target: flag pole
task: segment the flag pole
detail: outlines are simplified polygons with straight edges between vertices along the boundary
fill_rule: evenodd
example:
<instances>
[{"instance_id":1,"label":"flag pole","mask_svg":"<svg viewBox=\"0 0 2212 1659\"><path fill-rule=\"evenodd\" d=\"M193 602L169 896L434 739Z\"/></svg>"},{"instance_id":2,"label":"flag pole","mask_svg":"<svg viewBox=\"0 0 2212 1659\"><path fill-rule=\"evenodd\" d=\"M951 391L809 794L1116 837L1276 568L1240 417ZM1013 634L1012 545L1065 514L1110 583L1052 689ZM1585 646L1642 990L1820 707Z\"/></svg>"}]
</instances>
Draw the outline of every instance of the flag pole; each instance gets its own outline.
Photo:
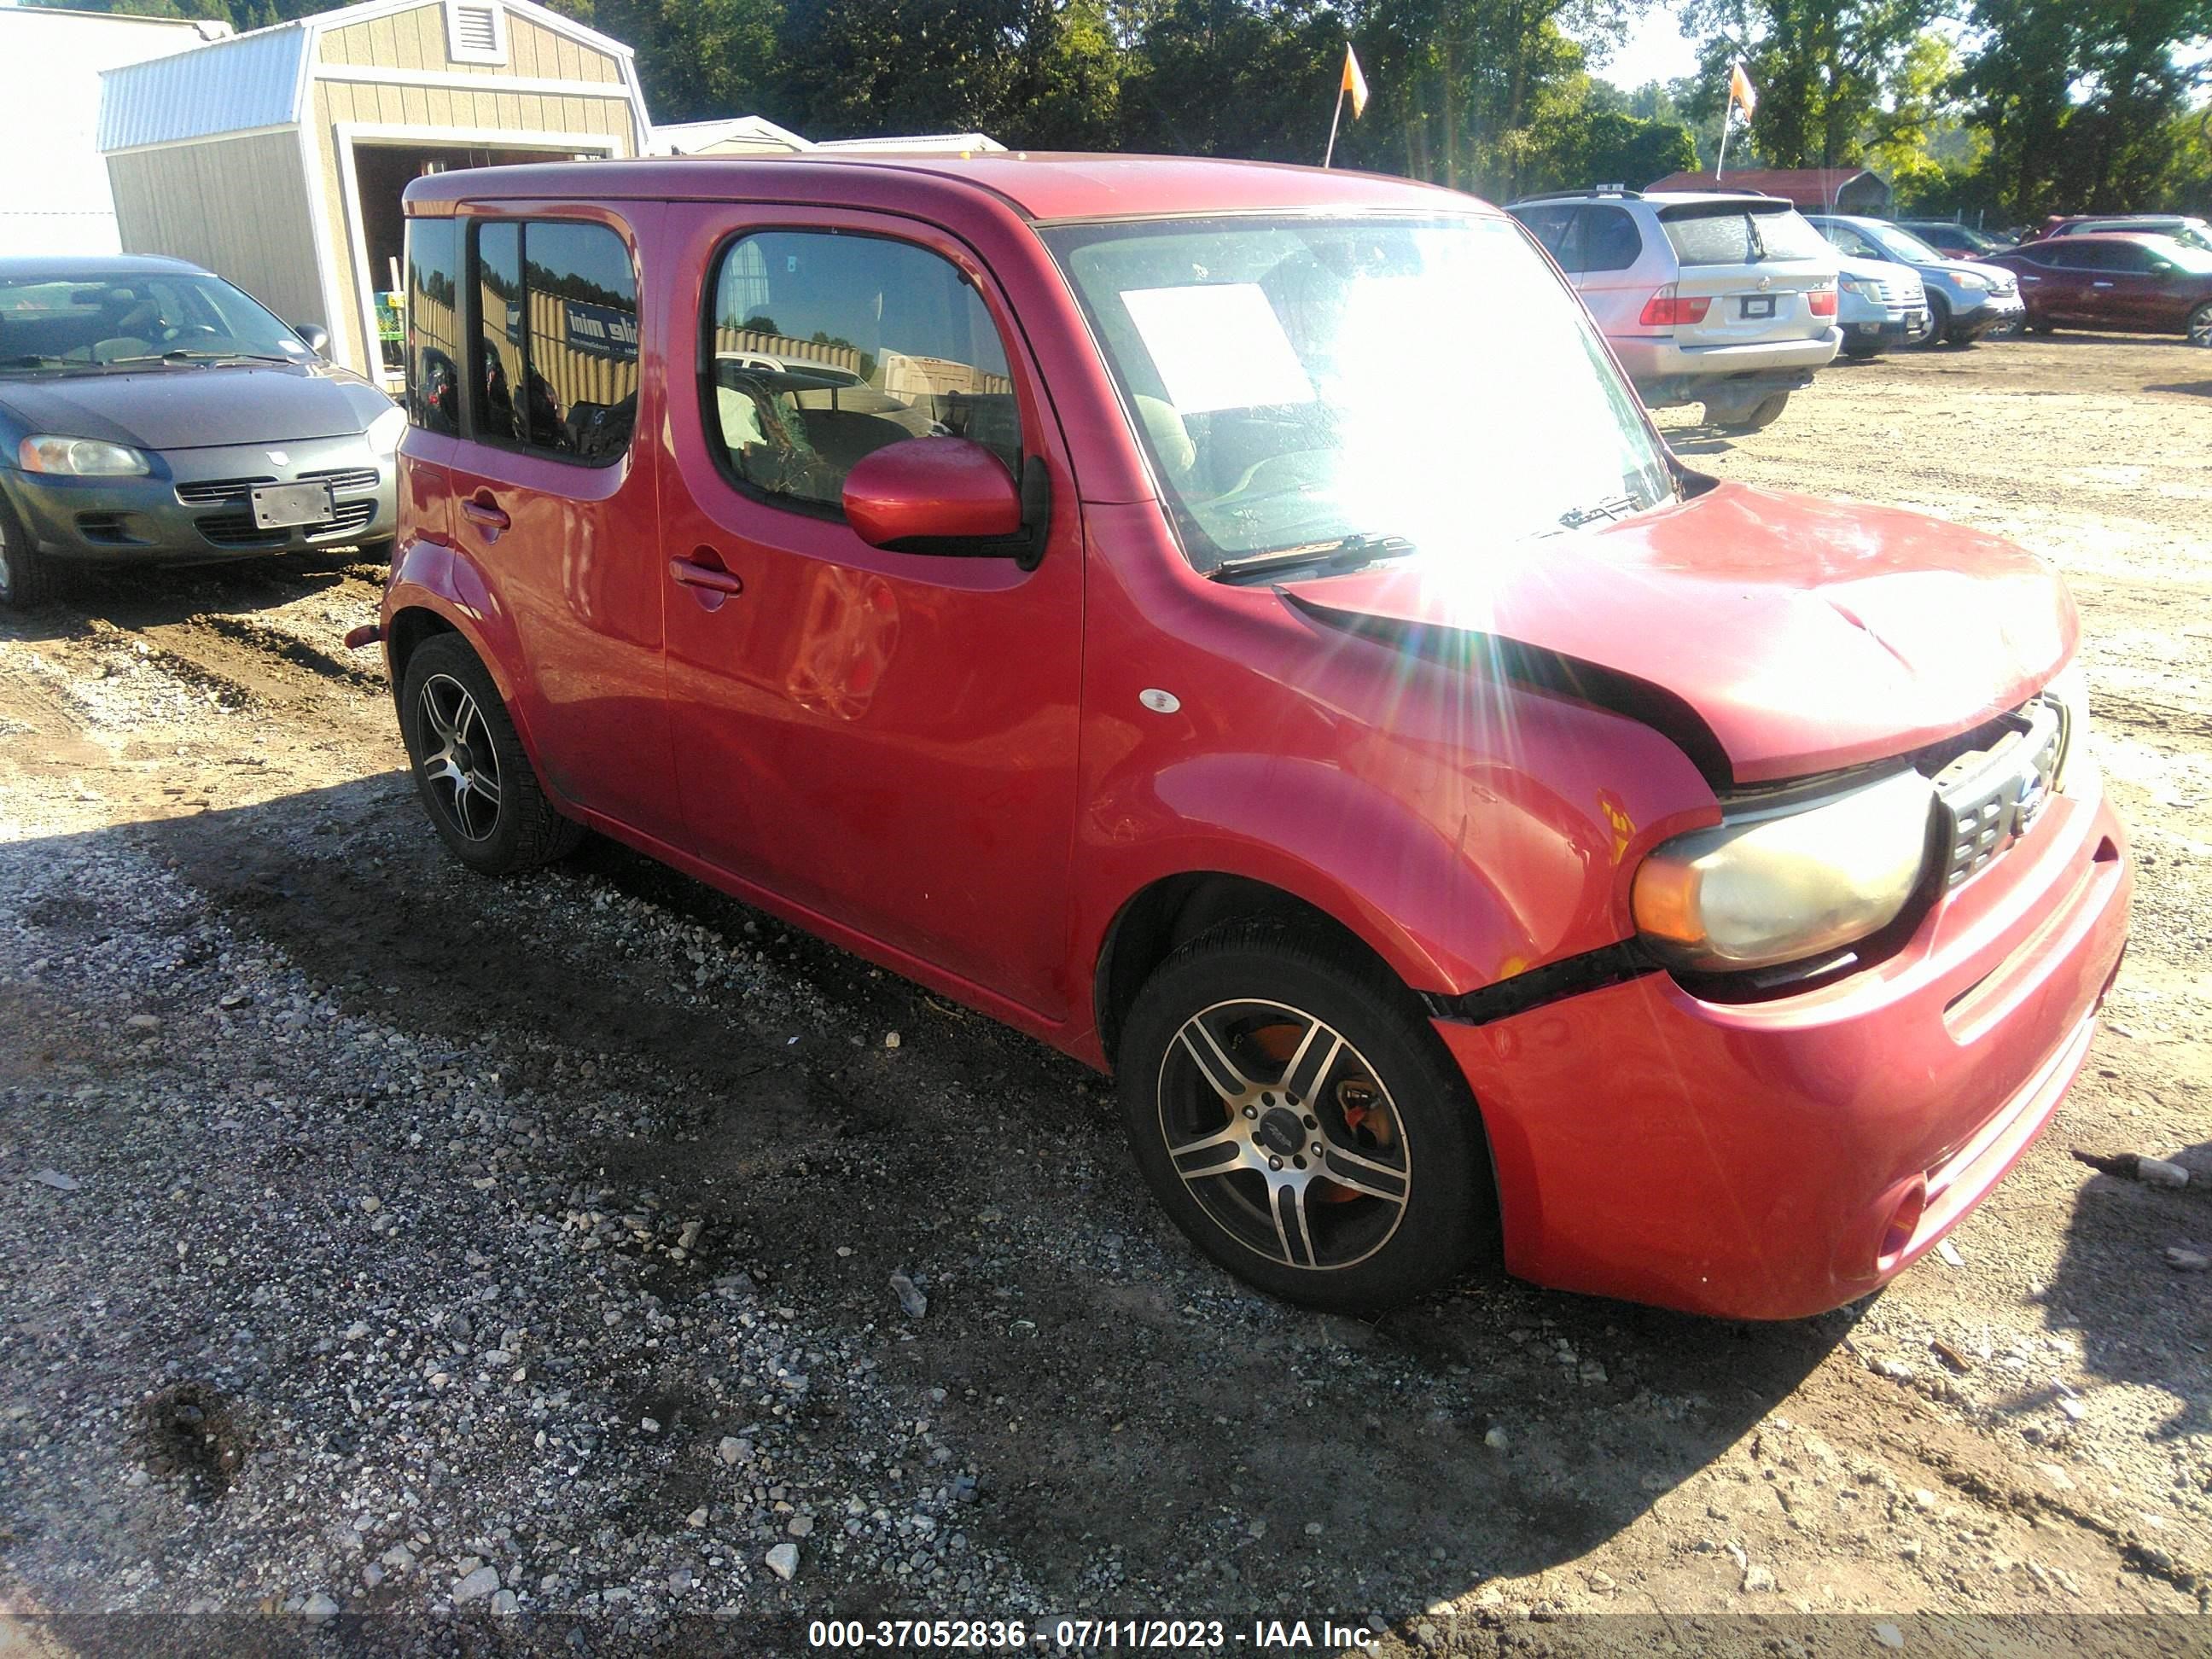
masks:
<instances>
[{"instance_id":1,"label":"flag pole","mask_svg":"<svg viewBox=\"0 0 2212 1659\"><path fill-rule=\"evenodd\" d=\"M1726 148L1734 106L1733 100L1724 105L1723 127L1717 157L1715 177L1717 185L1721 181L1724 170Z\"/></svg>"},{"instance_id":2,"label":"flag pole","mask_svg":"<svg viewBox=\"0 0 2212 1659\"><path fill-rule=\"evenodd\" d=\"M1333 160L1334 145L1337 136L1345 95L1343 77L1340 75L1340 83L1332 114L1332 120L1323 163L1324 169L1329 168Z\"/></svg>"}]
</instances>

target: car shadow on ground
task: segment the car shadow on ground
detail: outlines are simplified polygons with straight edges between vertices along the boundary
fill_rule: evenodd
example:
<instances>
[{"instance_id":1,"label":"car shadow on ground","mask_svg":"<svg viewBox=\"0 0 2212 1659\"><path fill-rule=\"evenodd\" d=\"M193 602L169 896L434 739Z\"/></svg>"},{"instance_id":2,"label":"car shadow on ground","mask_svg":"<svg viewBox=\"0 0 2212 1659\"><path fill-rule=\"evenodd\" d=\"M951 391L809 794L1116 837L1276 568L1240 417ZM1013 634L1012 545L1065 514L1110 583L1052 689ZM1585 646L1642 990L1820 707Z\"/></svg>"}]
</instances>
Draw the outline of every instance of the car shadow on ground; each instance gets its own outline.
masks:
<instances>
[{"instance_id":1,"label":"car shadow on ground","mask_svg":"<svg viewBox=\"0 0 2212 1659\"><path fill-rule=\"evenodd\" d=\"M2166 1250L2179 1249L2212 1257L2212 1140L2204 1140L2169 1158L2190 1171L2190 1183L2178 1190L2102 1172L2089 1173L2076 1195L2059 1263L2046 1291L2045 1315L2052 1328L2075 1329L2081 1337L2085 1368L2091 1375L2173 1400L2172 1413L2147 1431L2156 1440L2174 1440L2212 1431L2212 1397L2174 1390L2174 1356L2203 1347L2208 1284L2203 1269L2181 1270L2167 1262Z\"/></svg>"},{"instance_id":2,"label":"car shadow on ground","mask_svg":"<svg viewBox=\"0 0 2212 1659\"><path fill-rule=\"evenodd\" d=\"M348 577L367 574L380 581L385 566L355 550L348 548L277 556L243 558L208 565L118 564L112 567L73 567L67 571L62 593L45 605L24 611L0 611L0 624L9 636L33 642L79 635L94 617L128 629L155 627L214 616L246 616L299 600L315 591L339 586Z\"/></svg>"},{"instance_id":3,"label":"car shadow on ground","mask_svg":"<svg viewBox=\"0 0 2212 1659\"><path fill-rule=\"evenodd\" d=\"M1080 1066L621 848L595 842L573 863L512 884L481 880L453 864L396 772L230 810L54 839L42 847L56 880L33 925L48 929L129 928L70 893L72 860L118 843L144 851L205 897L234 931L277 948L337 1006L415 1037L479 1043L544 1125L591 1122L580 1103L622 1088L660 1103L650 1129L611 1140L549 1133L537 1176L550 1192L588 1180L706 1222L691 1261L639 1260L640 1280L678 1309L741 1270L805 1323L862 1332L882 1382L929 1420L977 1480L966 1532L1006 1550L1072 1612L1133 1605L1228 1615L1297 1605L1355 1616L1452 1597L1498 1574L1523 1575L1577 1561L1711 1466L1791 1395L1850 1328L1850 1313L1780 1327L1726 1324L1554 1293L1486 1277L1374 1322L1315 1315L1256 1295L1202 1261L1165 1223L1134 1176L1106 1087ZM718 1400L724 1382L676 1351L659 1374L605 1382L669 1401L655 1454L684 1480L757 1406ZM409 1235L422 1273L455 1276L466 1239ZM681 1516L655 1462L640 1458L635 1514ZM841 1613L900 1604L896 1586L842 1586ZM927 1316L904 1318L886 1285L897 1270L924 1285ZM800 1018L769 981L811 986L814 1012ZM313 1228L319 1206L300 1202L268 1224ZM836 1437L834 1413L806 1431Z\"/></svg>"},{"instance_id":4,"label":"car shadow on ground","mask_svg":"<svg viewBox=\"0 0 2212 1659\"><path fill-rule=\"evenodd\" d=\"M2212 398L2212 377L2202 380L2148 385L2145 391Z\"/></svg>"}]
</instances>

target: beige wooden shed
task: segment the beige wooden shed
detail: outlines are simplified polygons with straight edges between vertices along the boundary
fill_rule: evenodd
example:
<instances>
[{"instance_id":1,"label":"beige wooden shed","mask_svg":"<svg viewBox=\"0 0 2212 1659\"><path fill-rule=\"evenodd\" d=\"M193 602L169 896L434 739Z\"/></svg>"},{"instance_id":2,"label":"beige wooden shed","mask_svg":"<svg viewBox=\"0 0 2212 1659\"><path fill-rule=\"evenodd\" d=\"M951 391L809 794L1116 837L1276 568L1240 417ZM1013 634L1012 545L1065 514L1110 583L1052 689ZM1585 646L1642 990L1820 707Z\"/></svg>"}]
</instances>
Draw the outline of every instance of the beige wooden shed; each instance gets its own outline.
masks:
<instances>
[{"instance_id":1,"label":"beige wooden shed","mask_svg":"<svg viewBox=\"0 0 2212 1659\"><path fill-rule=\"evenodd\" d=\"M377 296L395 289L404 234L400 195L415 176L456 167L644 153L649 131L630 47L527 0L369 0L103 75L100 129L124 251L187 258L240 284L294 323L321 322L331 334L331 356L367 374L396 370Z\"/></svg>"}]
</instances>

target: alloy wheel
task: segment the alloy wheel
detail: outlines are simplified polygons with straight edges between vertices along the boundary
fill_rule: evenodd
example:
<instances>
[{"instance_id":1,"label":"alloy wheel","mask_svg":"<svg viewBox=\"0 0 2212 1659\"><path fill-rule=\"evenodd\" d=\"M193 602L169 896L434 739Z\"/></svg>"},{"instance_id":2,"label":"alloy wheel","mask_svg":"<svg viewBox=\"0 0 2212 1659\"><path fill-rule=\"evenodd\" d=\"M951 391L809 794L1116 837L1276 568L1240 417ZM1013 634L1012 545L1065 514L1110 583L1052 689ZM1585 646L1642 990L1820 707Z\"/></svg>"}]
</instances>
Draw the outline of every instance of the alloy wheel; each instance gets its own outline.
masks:
<instances>
[{"instance_id":1,"label":"alloy wheel","mask_svg":"<svg viewBox=\"0 0 2212 1659\"><path fill-rule=\"evenodd\" d=\"M15 573L11 554L8 529L4 518L0 518L0 604L11 602L15 597Z\"/></svg>"},{"instance_id":2,"label":"alloy wheel","mask_svg":"<svg viewBox=\"0 0 2212 1659\"><path fill-rule=\"evenodd\" d=\"M1401 1118L1376 1070L1343 1036L1315 1017L1279 1001L1252 1000L1215 1004L1186 1020L1163 1059L1157 1087L1158 1126L1172 1164L1196 1205L1242 1245L1272 1261L1306 1271L1349 1267L1379 1250L1398 1230L1411 1193L1411 1151Z\"/></svg>"},{"instance_id":3,"label":"alloy wheel","mask_svg":"<svg viewBox=\"0 0 2212 1659\"><path fill-rule=\"evenodd\" d=\"M454 829L468 841L488 840L498 826L501 792L499 762L491 732L473 695L458 679L438 673L424 681L417 701L422 726L422 771L436 802ZM430 750L433 738L441 746Z\"/></svg>"},{"instance_id":4,"label":"alloy wheel","mask_svg":"<svg viewBox=\"0 0 2212 1659\"><path fill-rule=\"evenodd\" d=\"M2212 304L2200 307L2189 317L2187 338L2191 344L2201 348L2212 348Z\"/></svg>"}]
</instances>

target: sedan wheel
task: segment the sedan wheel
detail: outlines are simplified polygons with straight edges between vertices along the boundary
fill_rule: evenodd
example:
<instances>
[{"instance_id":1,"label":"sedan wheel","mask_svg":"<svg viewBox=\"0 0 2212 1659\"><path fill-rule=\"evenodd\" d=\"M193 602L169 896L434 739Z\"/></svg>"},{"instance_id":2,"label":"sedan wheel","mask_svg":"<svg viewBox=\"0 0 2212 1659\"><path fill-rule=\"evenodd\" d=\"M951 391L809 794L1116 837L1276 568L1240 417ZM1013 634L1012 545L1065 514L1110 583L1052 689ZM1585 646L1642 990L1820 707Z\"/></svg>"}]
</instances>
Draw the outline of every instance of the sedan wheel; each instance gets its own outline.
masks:
<instances>
[{"instance_id":1,"label":"sedan wheel","mask_svg":"<svg viewBox=\"0 0 2212 1659\"><path fill-rule=\"evenodd\" d=\"M44 603L53 597L58 586L52 563L32 548L6 501L0 499L0 608L29 608Z\"/></svg>"},{"instance_id":2,"label":"sedan wheel","mask_svg":"<svg viewBox=\"0 0 2212 1659\"><path fill-rule=\"evenodd\" d=\"M1462 1270L1495 1230L1495 1205L1476 1108L1457 1069L1411 999L1384 973L1318 933L1256 921L1223 925L1182 946L1149 981L1132 1009L1119 1055L1122 1110L1134 1154L1161 1205L1198 1247L1232 1272L1276 1295L1318 1306L1352 1310L1389 1305L1431 1288Z\"/></svg>"},{"instance_id":3,"label":"sedan wheel","mask_svg":"<svg viewBox=\"0 0 2212 1659\"><path fill-rule=\"evenodd\" d=\"M2191 345L2200 348L2212 348L2212 302L2199 307L2190 314L2187 322L2187 338Z\"/></svg>"}]
</instances>

